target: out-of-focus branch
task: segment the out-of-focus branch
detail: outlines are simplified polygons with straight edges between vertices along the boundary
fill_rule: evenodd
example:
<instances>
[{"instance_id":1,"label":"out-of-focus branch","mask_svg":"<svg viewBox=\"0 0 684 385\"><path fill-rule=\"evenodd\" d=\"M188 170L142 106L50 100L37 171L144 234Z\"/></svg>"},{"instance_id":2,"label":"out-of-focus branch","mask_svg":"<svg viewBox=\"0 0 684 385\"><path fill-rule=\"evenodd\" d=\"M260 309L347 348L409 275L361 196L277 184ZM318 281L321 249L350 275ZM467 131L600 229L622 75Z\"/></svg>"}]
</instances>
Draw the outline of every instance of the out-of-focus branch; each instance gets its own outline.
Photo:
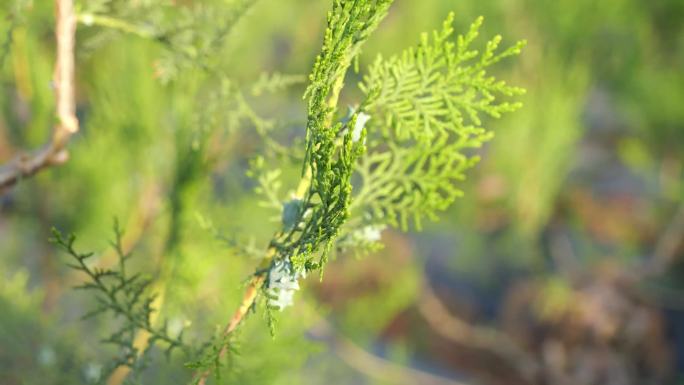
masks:
<instances>
[{"instance_id":1,"label":"out-of-focus branch","mask_svg":"<svg viewBox=\"0 0 684 385\"><path fill-rule=\"evenodd\" d=\"M674 261L677 256L677 252L679 248L684 240L684 203L680 204L671 220L656 243L652 258L649 261L644 267L642 275L647 276L662 274Z\"/></svg>"},{"instance_id":2,"label":"out-of-focus branch","mask_svg":"<svg viewBox=\"0 0 684 385\"><path fill-rule=\"evenodd\" d=\"M54 126L51 138L47 144L32 153L26 153L20 154L0 168L0 192L15 184L20 180L31 176L45 168L65 162L68 158L66 147L70 137L78 131L79 125L75 114L74 53L76 22L73 5L73 0L55 0L56 14L56 62L54 72L54 84L56 103L56 115L57 121Z\"/></svg>"},{"instance_id":3,"label":"out-of-focus branch","mask_svg":"<svg viewBox=\"0 0 684 385\"><path fill-rule=\"evenodd\" d=\"M565 229L556 227L551 229L549 236L549 241L550 255L558 271L564 276L571 279L581 273L581 266L577 257L574 252L572 243Z\"/></svg>"},{"instance_id":4,"label":"out-of-focus branch","mask_svg":"<svg viewBox=\"0 0 684 385\"><path fill-rule=\"evenodd\" d=\"M135 35L144 38L155 38L155 34L154 31L148 28L137 26L124 20L104 15L99 15L86 13L76 15L76 20L81 23L87 26L99 26Z\"/></svg>"},{"instance_id":5,"label":"out-of-focus branch","mask_svg":"<svg viewBox=\"0 0 684 385\"><path fill-rule=\"evenodd\" d=\"M316 337L328 341L335 354L343 361L352 368L369 377L380 381L397 385L466 385L465 383L436 375L413 368L397 364L368 352L334 330L329 322L321 318L321 320L312 332Z\"/></svg>"},{"instance_id":6,"label":"out-of-focus branch","mask_svg":"<svg viewBox=\"0 0 684 385\"><path fill-rule=\"evenodd\" d=\"M417 304L421 314L433 330L445 338L462 345L493 353L511 364L526 380L533 380L536 376L540 369L534 358L530 356L505 334L494 329L472 325L452 315L427 283L424 287L422 297Z\"/></svg>"},{"instance_id":7,"label":"out-of-focus branch","mask_svg":"<svg viewBox=\"0 0 684 385\"><path fill-rule=\"evenodd\" d=\"M238 308L234 313L230 321L226 326L221 334L225 337L231 334L240 324L256 300L258 293L264 283L267 274L262 273L253 277L243 295L243 298ZM195 373L196 384L201 385L205 385L208 377L212 373L208 370ZM224 344L220 349L218 355L217 360L221 360L225 355L228 349L228 345Z\"/></svg>"}]
</instances>

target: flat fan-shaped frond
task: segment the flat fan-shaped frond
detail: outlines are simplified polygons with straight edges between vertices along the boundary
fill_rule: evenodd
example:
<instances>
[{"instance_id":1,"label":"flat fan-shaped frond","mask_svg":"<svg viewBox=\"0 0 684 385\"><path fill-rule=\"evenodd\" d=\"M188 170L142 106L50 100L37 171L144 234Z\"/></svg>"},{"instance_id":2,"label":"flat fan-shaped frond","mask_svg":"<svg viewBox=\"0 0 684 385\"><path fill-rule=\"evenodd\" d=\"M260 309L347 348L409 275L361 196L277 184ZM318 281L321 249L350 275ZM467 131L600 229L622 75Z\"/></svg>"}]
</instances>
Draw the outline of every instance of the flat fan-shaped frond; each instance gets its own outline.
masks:
<instances>
[{"instance_id":1,"label":"flat fan-shaped frond","mask_svg":"<svg viewBox=\"0 0 684 385\"><path fill-rule=\"evenodd\" d=\"M362 179L353 206L363 212L366 221L388 224L406 229L412 220L419 229L422 217L435 219L438 212L446 209L461 192L454 184L464 178L464 172L475 164L479 158L470 155L469 149L478 148L494 134L482 127L482 115L498 118L504 113L514 111L522 105L518 102L505 100L524 93L523 89L511 86L487 74L487 68L505 58L519 53L525 42L520 42L499 53L500 35L487 42L482 52L469 48L477 37L482 18L476 20L465 35L460 35L453 41L453 13L444 22L442 29L430 35L423 34L418 45L388 59L378 57L359 86L370 101L366 108L372 118L369 124L367 155L359 160L359 173Z\"/></svg>"}]
</instances>

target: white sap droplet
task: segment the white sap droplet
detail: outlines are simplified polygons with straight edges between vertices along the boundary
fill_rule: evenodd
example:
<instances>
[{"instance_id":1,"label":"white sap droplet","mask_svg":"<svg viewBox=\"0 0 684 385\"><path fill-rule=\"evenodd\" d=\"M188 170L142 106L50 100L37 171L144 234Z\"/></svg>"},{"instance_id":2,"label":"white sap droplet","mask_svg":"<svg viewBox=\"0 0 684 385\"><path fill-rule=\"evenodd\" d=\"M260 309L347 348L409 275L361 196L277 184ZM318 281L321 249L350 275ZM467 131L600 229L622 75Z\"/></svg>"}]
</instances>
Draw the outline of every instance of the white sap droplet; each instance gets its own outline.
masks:
<instances>
[{"instance_id":1,"label":"white sap droplet","mask_svg":"<svg viewBox=\"0 0 684 385\"><path fill-rule=\"evenodd\" d=\"M354 128L352 132L352 140L353 142L357 142L360 140L362 131L368 121L371 117L369 115L362 112L357 116Z\"/></svg>"},{"instance_id":2,"label":"white sap droplet","mask_svg":"<svg viewBox=\"0 0 684 385\"><path fill-rule=\"evenodd\" d=\"M293 271L291 263L285 261L279 260L274 263L269 272L269 285L268 289L269 295L274 298L269 300L269 305L279 308L281 311L293 304L293 298L295 291L299 290L298 280L304 276L305 274Z\"/></svg>"}]
</instances>

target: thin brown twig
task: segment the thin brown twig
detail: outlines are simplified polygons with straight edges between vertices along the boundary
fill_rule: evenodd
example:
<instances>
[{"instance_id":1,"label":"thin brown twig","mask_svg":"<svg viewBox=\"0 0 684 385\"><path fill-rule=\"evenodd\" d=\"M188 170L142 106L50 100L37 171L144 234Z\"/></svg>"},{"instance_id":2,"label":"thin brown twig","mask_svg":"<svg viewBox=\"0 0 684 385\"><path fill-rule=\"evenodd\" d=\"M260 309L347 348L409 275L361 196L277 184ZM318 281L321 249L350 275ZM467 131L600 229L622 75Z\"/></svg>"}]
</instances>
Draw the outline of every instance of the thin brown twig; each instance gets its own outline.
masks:
<instances>
[{"instance_id":1,"label":"thin brown twig","mask_svg":"<svg viewBox=\"0 0 684 385\"><path fill-rule=\"evenodd\" d=\"M225 337L232 333L240 324L254 303L258 295L259 291L264 283L266 277L266 273L262 273L254 276L250 281L247 288L244 293L242 300L238 308L234 313L229 322L224 329L222 335ZM196 373L197 383L199 385L205 385L210 373L209 369L201 372ZM218 355L218 360L222 360L228 349L228 344L224 344L221 348ZM268 256L264 260L262 265L270 263L270 258L275 254L274 249L269 249Z\"/></svg>"},{"instance_id":2,"label":"thin brown twig","mask_svg":"<svg viewBox=\"0 0 684 385\"><path fill-rule=\"evenodd\" d=\"M49 142L39 149L31 153L24 153L20 154L0 168L0 192L17 183L22 179L29 177L48 167L64 163L68 158L66 146L71 136L79 130L79 124L75 114L74 55L76 20L73 4L73 0L55 0L56 20L55 38L57 47L56 52L56 61L53 78L56 103L56 121Z\"/></svg>"},{"instance_id":3,"label":"thin brown twig","mask_svg":"<svg viewBox=\"0 0 684 385\"><path fill-rule=\"evenodd\" d=\"M255 302L268 274L265 270L267 269L276 253L275 248L269 247L257 270L259 272L253 276L248 285L239 306L224 329L222 336L226 337L234 331L240 324L248 312ZM295 194L299 198L304 196L311 181L311 172L308 168L303 178L301 179ZM206 381L210 374L210 370L206 370L195 374L197 381L197 385L205 385ZM229 347L227 343L219 349L218 360L221 360L227 352Z\"/></svg>"},{"instance_id":4,"label":"thin brown twig","mask_svg":"<svg viewBox=\"0 0 684 385\"><path fill-rule=\"evenodd\" d=\"M675 212L672 218L664 230L661 236L656 243L652 258L645 265L642 270L642 276L652 276L661 274L667 270L673 263L677 256L677 252L681 245L684 239L684 203L680 203Z\"/></svg>"}]
</instances>

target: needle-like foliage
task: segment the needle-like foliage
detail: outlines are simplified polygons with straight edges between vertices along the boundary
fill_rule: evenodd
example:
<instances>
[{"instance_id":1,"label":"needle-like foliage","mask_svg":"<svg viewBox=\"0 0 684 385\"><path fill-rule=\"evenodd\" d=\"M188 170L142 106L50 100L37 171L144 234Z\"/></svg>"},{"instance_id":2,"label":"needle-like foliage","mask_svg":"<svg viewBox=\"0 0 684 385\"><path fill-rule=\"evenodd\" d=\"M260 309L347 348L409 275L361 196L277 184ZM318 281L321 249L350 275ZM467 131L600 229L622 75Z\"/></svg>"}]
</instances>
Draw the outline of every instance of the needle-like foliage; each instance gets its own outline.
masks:
<instances>
[{"instance_id":1,"label":"needle-like foliage","mask_svg":"<svg viewBox=\"0 0 684 385\"><path fill-rule=\"evenodd\" d=\"M122 231L116 220L114 226L115 239L110 243L118 257L118 265L115 269L92 267L90 260L95 254L91 252L85 253L77 251L75 247L76 236L72 235L66 236L54 229L52 241L75 260L68 266L85 274L87 279L83 284L77 285L76 289L92 292L96 302L95 308L83 316L84 320L93 317L109 315L119 322L118 327L101 342L117 347L117 355L100 371L98 383L104 383L119 367L128 367L131 371L128 383L135 383L137 377L150 365L151 359L150 353L156 348L161 349L168 361L174 351L180 351L187 360L185 367L194 370L210 370L219 376L222 363L218 352L227 345L231 354L237 352L232 340L236 336L214 333L207 342L196 345L186 342L184 338L184 328L173 332L167 322L154 322L156 294L152 290L152 279L143 277L140 273L131 274L127 268L127 263L132 254L124 252L122 241ZM145 337L143 342L141 336Z\"/></svg>"},{"instance_id":2,"label":"needle-like foliage","mask_svg":"<svg viewBox=\"0 0 684 385\"><path fill-rule=\"evenodd\" d=\"M277 252L275 259L295 260L295 269L311 270L320 268L326 260L328 252L348 217L352 191L351 180L356 162L364 150L363 141L353 141L352 130L346 126L353 126L360 114L356 114L345 124L334 121L337 108L337 99L343 84L345 75L354 58L359 54L362 45L386 14L393 0L362 0L348 1L336 0L328 17L328 26L325 33L322 50L317 58L310 76L310 84L305 93L307 104L306 152L303 167L303 180L300 185L304 192L283 207L292 211L292 222L284 224L284 229L270 244ZM320 258L316 261L315 256L321 250Z\"/></svg>"},{"instance_id":3,"label":"needle-like foliage","mask_svg":"<svg viewBox=\"0 0 684 385\"><path fill-rule=\"evenodd\" d=\"M214 71L220 55L215 54L224 47L227 38L244 15L259 1L257 0L206 1L183 4L168 0L152 0L135 2L112 0L83 0L78 15L79 22L87 26L106 27L101 29L88 40L87 47L92 50L115 37L117 33L126 33L153 40L166 48L157 64L157 76L164 82L171 81L188 69L198 67L208 71Z\"/></svg>"},{"instance_id":4,"label":"needle-like foliage","mask_svg":"<svg viewBox=\"0 0 684 385\"><path fill-rule=\"evenodd\" d=\"M140 273L132 274L127 271L127 262L132 254L124 252L121 240L122 232L116 222L114 227L115 237L111 244L117 254L119 263L116 268L110 269L91 267L90 263L93 253L81 253L75 249L75 236L71 235L65 237L58 230L53 230L52 241L73 258L74 262L68 266L87 275L87 281L75 288L92 292L96 302L95 308L83 317L88 318L108 314L121 321L117 329L101 341L116 346L119 355L101 372L101 378L105 379L116 369L121 366L130 367L134 373L144 369L147 364L146 356L154 347L161 346L168 358L175 349L190 353L190 347L183 341L183 330L177 335L171 334L165 322L161 326L153 324L152 317L155 310L153 306L155 296L149 288L153 280L143 277ZM141 333L150 335L143 352L136 343L136 337Z\"/></svg>"},{"instance_id":5,"label":"needle-like foliage","mask_svg":"<svg viewBox=\"0 0 684 385\"><path fill-rule=\"evenodd\" d=\"M113 366L135 366L156 343L165 344L167 353L180 348L195 360L186 365L195 371L193 383L204 384L211 374L219 376L221 360L230 355L235 330L258 304L265 305L265 315L273 333L276 322L274 311L291 305L301 277L314 270L322 270L332 247L357 254L378 249L382 231L389 225L407 230L411 222L419 229L424 216L434 220L461 193L456 184L479 159L471 152L493 136L483 126L483 115L495 118L521 107L513 98L524 91L486 74L489 66L521 51L522 42L498 53L499 36L489 41L481 52L471 48L483 19L478 19L466 34L453 39L453 14L448 17L441 30L421 37L418 45L386 60L379 56L359 85L365 96L348 114L341 113L338 101L348 69L357 59L363 45L387 13L394 0L333 0L320 53L312 68L304 97L306 102L304 142L300 149L281 143L273 137L276 119L262 118L248 102L248 96L277 91L302 81L301 77L276 74L262 76L247 93L225 74L216 73L205 61L243 13L257 0L234 0L226 10L232 15L221 28L215 29L205 43L201 29L190 23L187 29L152 27L145 29L97 14L105 5L79 17L82 22L97 24L154 39L166 45L175 59L168 75L188 62L197 63L215 87L204 104L208 116L197 125L211 127L222 126L233 132L244 125L253 125L263 143L264 154L254 157L248 175L254 178L265 206L277 212L281 223L262 255L262 261L249 281L242 301L225 329L197 351L178 338L170 336L165 326L157 327L151 320L153 296L149 294L149 282L127 274L124 265L129 256L122 251L118 227L114 244L122 264L118 270L92 270L86 262L91 254L80 254L73 249L74 239L55 234L55 241L78 261L75 268L86 273L91 280L82 287L94 291L99 305L93 314L108 312L124 319L123 326L107 340L119 346L124 354ZM302 170L296 189L285 200L281 195L285 172L269 164L274 158L295 162ZM143 352L133 342L140 331L152 335ZM201 20L201 7L189 11ZM118 2L100 0L111 8Z\"/></svg>"}]
</instances>

